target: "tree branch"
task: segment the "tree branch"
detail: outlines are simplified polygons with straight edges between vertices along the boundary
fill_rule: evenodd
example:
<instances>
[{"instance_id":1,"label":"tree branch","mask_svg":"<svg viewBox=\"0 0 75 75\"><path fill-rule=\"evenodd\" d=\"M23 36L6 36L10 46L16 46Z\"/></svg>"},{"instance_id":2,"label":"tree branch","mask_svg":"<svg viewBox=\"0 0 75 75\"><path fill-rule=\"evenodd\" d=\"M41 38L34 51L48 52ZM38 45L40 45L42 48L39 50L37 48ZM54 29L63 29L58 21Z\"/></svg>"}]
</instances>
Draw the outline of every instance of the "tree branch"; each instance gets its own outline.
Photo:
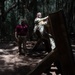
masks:
<instances>
[{"instance_id":1,"label":"tree branch","mask_svg":"<svg viewBox=\"0 0 75 75\"><path fill-rule=\"evenodd\" d=\"M19 4L17 3L13 4L12 5L3 15L4 16L5 16L14 8Z\"/></svg>"}]
</instances>

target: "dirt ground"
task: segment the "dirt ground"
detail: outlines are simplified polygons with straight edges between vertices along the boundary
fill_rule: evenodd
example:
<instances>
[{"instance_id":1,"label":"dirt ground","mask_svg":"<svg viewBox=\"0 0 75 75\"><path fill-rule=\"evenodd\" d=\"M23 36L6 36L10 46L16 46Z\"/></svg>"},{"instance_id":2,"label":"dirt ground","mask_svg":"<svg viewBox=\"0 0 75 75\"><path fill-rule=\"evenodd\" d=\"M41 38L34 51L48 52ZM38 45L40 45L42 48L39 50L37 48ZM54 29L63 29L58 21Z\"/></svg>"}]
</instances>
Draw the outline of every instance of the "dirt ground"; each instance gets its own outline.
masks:
<instances>
[{"instance_id":1,"label":"dirt ground","mask_svg":"<svg viewBox=\"0 0 75 75\"><path fill-rule=\"evenodd\" d=\"M19 55L18 50L18 49L17 45L13 45L12 43L8 43L4 44L6 43L0 44L0 75L25 75L35 67L36 67L37 64L41 62L43 58L47 55L45 51L39 51L38 53L38 51L31 53L31 50L33 46L31 45L34 45L36 42L32 44L27 42L27 46L26 44L27 48L27 52L28 51L25 55ZM51 68L56 70L58 68L56 67L51 67ZM54 71L50 73L52 73L52 75L56 75L56 74ZM47 75L44 73L42 73L42 75ZM30 51L30 55L29 53ZM61 75L60 73L59 75Z\"/></svg>"}]
</instances>

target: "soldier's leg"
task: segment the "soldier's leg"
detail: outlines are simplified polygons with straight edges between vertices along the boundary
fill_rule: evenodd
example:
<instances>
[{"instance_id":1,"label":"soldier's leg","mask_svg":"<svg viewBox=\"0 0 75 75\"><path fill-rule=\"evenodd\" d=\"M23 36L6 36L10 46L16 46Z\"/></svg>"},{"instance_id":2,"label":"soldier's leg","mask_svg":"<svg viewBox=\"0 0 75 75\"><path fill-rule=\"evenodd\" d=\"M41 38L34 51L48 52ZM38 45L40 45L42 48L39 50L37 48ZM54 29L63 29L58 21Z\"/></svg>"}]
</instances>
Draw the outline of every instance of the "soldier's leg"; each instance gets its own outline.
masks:
<instances>
[{"instance_id":1,"label":"soldier's leg","mask_svg":"<svg viewBox=\"0 0 75 75\"><path fill-rule=\"evenodd\" d=\"M38 47L42 41L41 37L37 42L32 51L35 51Z\"/></svg>"},{"instance_id":2,"label":"soldier's leg","mask_svg":"<svg viewBox=\"0 0 75 75\"><path fill-rule=\"evenodd\" d=\"M19 39L18 46L19 50L19 54L23 54L21 44L22 46L22 38L20 36Z\"/></svg>"},{"instance_id":3,"label":"soldier's leg","mask_svg":"<svg viewBox=\"0 0 75 75\"><path fill-rule=\"evenodd\" d=\"M24 37L23 40L23 52L26 53L27 52L26 49L26 37Z\"/></svg>"},{"instance_id":4,"label":"soldier's leg","mask_svg":"<svg viewBox=\"0 0 75 75\"><path fill-rule=\"evenodd\" d=\"M55 43L53 36L46 31L44 31L44 37L48 39L49 39L51 46L52 51L54 49L55 49L56 46Z\"/></svg>"},{"instance_id":5,"label":"soldier's leg","mask_svg":"<svg viewBox=\"0 0 75 75\"><path fill-rule=\"evenodd\" d=\"M48 37L41 39L44 41L46 49L48 53L51 52L52 48L51 50L51 46L50 41ZM48 67L44 73L46 73L48 75L52 75L50 72L50 71L51 65L49 68Z\"/></svg>"},{"instance_id":6,"label":"soldier's leg","mask_svg":"<svg viewBox=\"0 0 75 75\"><path fill-rule=\"evenodd\" d=\"M50 52L51 51L51 47L50 40L46 38L44 38L42 39L45 44L45 45L47 52Z\"/></svg>"},{"instance_id":7,"label":"soldier's leg","mask_svg":"<svg viewBox=\"0 0 75 75\"><path fill-rule=\"evenodd\" d=\"M22 52L21 48L21 44L20 39L18 43L19 54L23 53Z\"/></svg>"},{"instance_id":8,"label":"soldier's leg","mask_svg":"<svg viewBox=\"0 0 75 75\"><path fill-rule=\"evenodd\" d=\"M41 34L38 29L36 32L36 34L38 38L37 42L33 49L33 51L36 50L42 41Z\"/></svg>"}]
</instances>

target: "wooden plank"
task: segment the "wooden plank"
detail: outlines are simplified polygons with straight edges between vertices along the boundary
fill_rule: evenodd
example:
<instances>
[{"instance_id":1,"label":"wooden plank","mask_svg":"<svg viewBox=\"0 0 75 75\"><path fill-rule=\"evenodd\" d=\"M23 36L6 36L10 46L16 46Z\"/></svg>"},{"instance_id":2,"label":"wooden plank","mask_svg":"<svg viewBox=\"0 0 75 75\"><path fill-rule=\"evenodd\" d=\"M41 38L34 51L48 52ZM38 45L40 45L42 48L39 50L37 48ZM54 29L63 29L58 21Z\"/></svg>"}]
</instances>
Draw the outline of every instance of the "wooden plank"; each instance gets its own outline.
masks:
<instances>
[{"instance_id":1,"label":"wooden plank","mask_svg":"<svg viewBox=\"0 0 75 75\"><path fill-rule=\"evenodd\" d=\"M75 71L74 67L75 65L74 64L72 50L69 40L69 37L67 31L65 20L64 14L62 10L61 10L57 12L49 15L50 17L50 22L52 23L50 23L52 26L53 31L56 44L56 45L60 59L59 59L61 63L61 66L63 75L75 75L74 69Z\"/></svg>"},{"instance_id":2,"label":"wooden plank","mask_svg":"<svg viewBox=\"0 0 75 75\"><path fill-rule=\"evenodd\" d=\"M31 71L26 75L41 75L47 68L48 70L48 66L49 68L53 62L58 58L58 54L56 53L58 53L56 49L54 52L50 52L38 65Z\"/></svg>"}]
</instances>

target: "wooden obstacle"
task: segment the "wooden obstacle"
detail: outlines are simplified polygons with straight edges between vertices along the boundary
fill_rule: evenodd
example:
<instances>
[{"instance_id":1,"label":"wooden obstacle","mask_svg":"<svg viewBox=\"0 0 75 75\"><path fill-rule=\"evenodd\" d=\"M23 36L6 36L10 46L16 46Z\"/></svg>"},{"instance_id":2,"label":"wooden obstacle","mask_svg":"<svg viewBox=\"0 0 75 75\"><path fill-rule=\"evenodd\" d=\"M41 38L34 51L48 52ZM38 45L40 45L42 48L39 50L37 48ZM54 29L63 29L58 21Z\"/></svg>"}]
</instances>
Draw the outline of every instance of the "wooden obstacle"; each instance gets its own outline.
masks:
<instances>
[{"instance_id":1,"label":"wooden obstacle","mask_svg":"<svg viewBox=\"0 0 75 75\"><path fill-rule=\"evenodd\" d=\"M51 32L50 32L53 36L55 41L56 47L56 49L48 54L42 61L43 62L41 62L31 71L26 75L40 75L48 68L49 68L50 65L57 60L59 60L61 65L62 75L75 75L75 70L74 72L75 68L73 57L72 49L69 41L69 37L67 32L65 19L64 14L65 13L61 10L59 11L58 12L49 14L49 23L50 27L49 25Z\"/></svg>"}]
</instances>

